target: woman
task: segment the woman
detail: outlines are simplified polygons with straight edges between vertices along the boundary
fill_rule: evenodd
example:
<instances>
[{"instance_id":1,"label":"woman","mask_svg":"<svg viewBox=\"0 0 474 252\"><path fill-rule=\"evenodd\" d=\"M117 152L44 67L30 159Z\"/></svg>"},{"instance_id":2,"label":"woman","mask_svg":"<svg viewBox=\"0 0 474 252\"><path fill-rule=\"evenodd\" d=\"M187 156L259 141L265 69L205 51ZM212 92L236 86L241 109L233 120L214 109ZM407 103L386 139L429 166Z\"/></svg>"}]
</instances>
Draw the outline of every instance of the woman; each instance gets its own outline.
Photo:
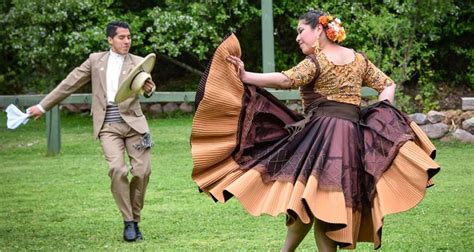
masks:
<instances>
[{"instance_id":1,"label":"woman","mask_svg":"<svg viewBox=\"0 0 474 252\"><path fill-rule=\"evenodd\" d=\"M292 69L278 73L254 73L246 71L240 57L240 49L237 39L233 35L225 39L217 50L201 82L196 99L197 112L194 119L191 139L194 165L193 178L202 190L218 201L224 202L234 196L238 198L246 210L253 215L267 214L274 215L286 213L288 231L283 251L292 251L299 245L314 223L315 238L319 251L335 251L337 247L352 249L358 241L374 242L375 249L380 247L383 217L388 214L404 211L414 207L422 198L432 176L439 171L439 166L434 162L435 148L423 132L404 115L391 105L394 99L395 83L362 55L338 44L346 37L340 20L321 12L310 11L300 17L296 40L307 57ZM295 114L270 94L260 87L287 88L299 88L305 111L305 116ZM359 110L362 83L380 92L379 102L363 110Z\"/></svg>"}]
</instances>

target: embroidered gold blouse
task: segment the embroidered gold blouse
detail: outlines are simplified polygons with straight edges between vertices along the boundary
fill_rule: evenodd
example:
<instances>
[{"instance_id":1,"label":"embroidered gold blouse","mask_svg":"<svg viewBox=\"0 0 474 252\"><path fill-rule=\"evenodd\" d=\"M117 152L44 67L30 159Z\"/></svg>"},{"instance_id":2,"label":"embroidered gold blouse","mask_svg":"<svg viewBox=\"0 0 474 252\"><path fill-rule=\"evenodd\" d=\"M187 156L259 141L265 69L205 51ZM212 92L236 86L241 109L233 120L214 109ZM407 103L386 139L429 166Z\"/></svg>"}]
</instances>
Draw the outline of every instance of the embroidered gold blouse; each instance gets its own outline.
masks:
<instances>
[{"instance_id":1,"label":"embroidered gold blouse","mask_svg":"<svg viewBox=\"0 0 474 252\"><path fill-rule=\"evenodd\" d=\"M306 85L310 84L314 84L313 90L324 96L329 100L352 104L359 106L361 102L361 87L364 85L373 88L379 92L383 91L384 88L393 84L393 81L360 53L355 53L355 58L351 63L340 65L336 65L327 58L324 53L320 52L315 55L315 59L319 65L319 72L314 60L308 57L292 68L282 73L290 79L292 88L301 88ZM303 101L304 105L307 102Z\"/></svg>"}]
</instances>

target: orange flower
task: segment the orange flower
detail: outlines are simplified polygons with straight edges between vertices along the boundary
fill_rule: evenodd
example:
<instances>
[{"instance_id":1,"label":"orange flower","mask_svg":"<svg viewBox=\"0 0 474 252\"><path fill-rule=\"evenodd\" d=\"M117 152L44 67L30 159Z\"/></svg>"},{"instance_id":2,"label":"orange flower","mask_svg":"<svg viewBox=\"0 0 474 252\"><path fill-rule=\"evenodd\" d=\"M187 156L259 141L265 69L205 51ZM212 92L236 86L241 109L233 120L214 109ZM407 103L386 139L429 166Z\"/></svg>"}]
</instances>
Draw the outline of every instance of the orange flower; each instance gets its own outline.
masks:
<instances>
[{"instance_id":1,"label":"orange flower","mask_svg":"<svg viewBox=\"0 0 474 252\"><path fill-rule=\"evenodd\" d=\"M335 37L336 39L334 29L330 28L331 29L327 29L326 34L329 40L330 39L331 41L335 41Z\"/></svg>"},{"instance_id":2,"label":"orange flower","mask_svg":"<svg viewBox=\"0 0 474 252\"><path fill-rule=\"evenodd\" d=\"M343 41L346 37L346 35L345 31L343 27L342 26L338 33L336 37L336 41L339 43Z\"/></svg>"},{"instance_id":3,"label":"orange flower","mask_svg":"<svg viewBox=\"0 0 474 252\"><path fill-rule=\"evenodd\" d=\"M326 30L326 34L328 39L334 42L339 43L343 41L346 37L346 34L344 28L340 19L335 17L336 16L328 15L324 15L319 17L319 22Z\"/></svg>"},{"instance_id":4,"label":"orange flower","mask_svg":"<svg viewBox=\"0 0 474 252\"><path fill-rule=\"evenodd\" d=\"M328 24L328 16L324 15L325 16L320 16L319 19L319 23L323 25L323 26L327 26Z\"/></svg>"}]
</instances>

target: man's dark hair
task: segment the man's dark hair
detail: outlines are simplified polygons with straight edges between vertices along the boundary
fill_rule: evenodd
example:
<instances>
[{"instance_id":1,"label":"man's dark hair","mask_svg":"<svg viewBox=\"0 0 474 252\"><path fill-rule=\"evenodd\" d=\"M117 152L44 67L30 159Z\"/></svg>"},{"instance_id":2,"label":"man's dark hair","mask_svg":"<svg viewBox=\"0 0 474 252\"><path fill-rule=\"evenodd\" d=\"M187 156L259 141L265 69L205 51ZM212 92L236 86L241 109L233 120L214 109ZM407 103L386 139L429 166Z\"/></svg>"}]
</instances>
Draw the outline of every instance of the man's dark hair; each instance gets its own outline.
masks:
<instances>
[{"instance_id":1,"label":"man's dark hair","mask_svg":"<svg viewBox=\"0 0 474 252\"><path fill-rule=\"evenodd\" d=\"M109 37L114 38L114 37L117 33L116 31L118 27L124 28L130 30L129 25L128 23L120 21L112 21L107 25L106 32L107 37Z\"/></svg>"}]
</instances>

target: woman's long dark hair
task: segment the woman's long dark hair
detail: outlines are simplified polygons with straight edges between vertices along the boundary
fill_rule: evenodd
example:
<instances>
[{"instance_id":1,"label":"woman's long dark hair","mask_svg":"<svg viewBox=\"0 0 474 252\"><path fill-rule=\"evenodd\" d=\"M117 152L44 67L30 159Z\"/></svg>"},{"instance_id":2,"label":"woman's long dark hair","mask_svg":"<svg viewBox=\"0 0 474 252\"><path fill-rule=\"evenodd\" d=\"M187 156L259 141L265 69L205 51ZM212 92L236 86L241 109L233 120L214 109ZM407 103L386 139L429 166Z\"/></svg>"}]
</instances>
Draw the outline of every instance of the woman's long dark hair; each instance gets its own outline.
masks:
<instances>
[{"instance_id":1,"label":"woman's long dark hair","mask_svg":"<svg viewBox=\"0 0 474 252\"><path fill-rule=\"evenodd\" d=\"M312 30L313 29L319 24L319 17L327 14L322 11L310 10L308 12L304 14L299 17L299 20L304 20L305 23L311 26Z\"/></svg>"}]
</instances>

